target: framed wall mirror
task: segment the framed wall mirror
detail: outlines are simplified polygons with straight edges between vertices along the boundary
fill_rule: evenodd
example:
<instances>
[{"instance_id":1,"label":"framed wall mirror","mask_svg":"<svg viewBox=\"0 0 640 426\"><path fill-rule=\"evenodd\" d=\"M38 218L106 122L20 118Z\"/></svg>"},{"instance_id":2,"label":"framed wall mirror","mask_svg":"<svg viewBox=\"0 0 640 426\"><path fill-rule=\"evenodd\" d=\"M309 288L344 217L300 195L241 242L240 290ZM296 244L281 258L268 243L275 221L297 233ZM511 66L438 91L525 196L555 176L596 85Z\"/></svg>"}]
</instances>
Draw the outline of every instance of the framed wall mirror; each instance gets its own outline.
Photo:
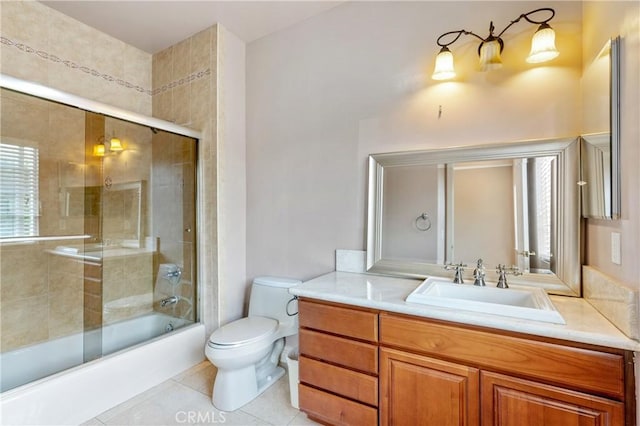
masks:
<instances>
[{"instance_id":1,"label":"framed wall mirror","mask_svg":"<svg viewBox=\"0 0 640 426\"><path fill-rule=\"evenodd\" d=\"M468 265L466 276L470 279L476 260L481 257L489 271L499 263L517 266L523 274L510 279L512 283L544 287L549 293L580 296L580 213L577 181L579 177L579 142L575 138L464 148L377 154L369 156L369 184L367 250L367 272L409 277L444 276L450 275L444 268L445 263L463 263ZM488 273L487 281L495 281L493 274Z\"/></svg>"},{"instance_id":2,"label":"framed wall mirror","mask_svg":"<svg viewBox=\"0 0 640 426\"><path fill-rule=\"evenodd\" d=\"M619 219L621 206L620 191L620 56L620 36L608 41L593 62L584 70L583 79L584 115L583 119L585 127L590 130L598 130L598 133L591 133L581 136L581 177L580 182L582 190L582 213L584 218L607 219Z\"/></svg>"}]
</instances>

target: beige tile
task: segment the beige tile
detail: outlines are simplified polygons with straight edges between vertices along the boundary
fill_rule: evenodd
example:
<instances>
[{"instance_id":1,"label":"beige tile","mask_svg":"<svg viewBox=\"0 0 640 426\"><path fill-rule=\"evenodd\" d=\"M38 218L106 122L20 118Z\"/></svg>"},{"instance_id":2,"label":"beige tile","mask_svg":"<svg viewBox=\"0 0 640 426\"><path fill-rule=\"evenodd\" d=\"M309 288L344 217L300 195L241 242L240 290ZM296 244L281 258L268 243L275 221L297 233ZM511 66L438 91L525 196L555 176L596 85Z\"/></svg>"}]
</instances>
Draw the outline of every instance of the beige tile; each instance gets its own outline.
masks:
<instances>
[{"instance_id":1,"label":"beige tile","mask_svg":"<svg viewBox=\"0 0 640 426\"><path fill-rule=\"evenodd\" d=\"M241 408L241 410L247 413L276 425L286 425L294 419L299 412L288 403L290 399L288 377L285 375L263 393L262 395Z\"/></svg>"},{"instance_id":2,"label":"beige tile","mask_svg":"<svg viewBox=\"0 0 640 426\"><path fill-rule=\"evenodd\" d=\"M630 287L602 273L596 269L585 265L583 268L583 297L610 321L624 333L629 337L636 340L640 339L640 309L638 305L638 290Z\"/></svg>"},{"instance_id":3,"label":"beige tile","mask_svg":"<svg viewBox=\"0 0 640 426\"><path fill-rule=\"evenodd\" d=\"M315 422L311 420L310 420L304 412L299 412L296 416L289 424L289 426L307 426L318 425L320 424Z\"/></svg>"},{"instance_id":4,"label":"beige tile","mask_svg":"<svg viewBox=\"0 0 640 426\"><path fill-rule=\"evenodd\" d=\"M48 338L48 298L45 296L26 298L22 300L20 304L10 303L2 303L2 330L0 330L2 352L31 344L43 341Z\"/></svg>"},{"instance_id":5,"label":"beige tile","mask_svg":"<svg viewBox=\"0 0 640 426\"><path fill-rule=\"evenodd\" d=\"M191 94L191 84L184 84L186 85L179 86L174 89L173 88L172 110L172 116L174 119L176 124L182 125L186 125L190 124L191 118L191 113L190 108L191 104L190 100Z\"/></svg>"},{"instance_id":6,"label":"beige tile","mask_svg":"<svg viewBox=\"0 0 640 426\"><path fill-rule=\"evenodd\" d=\"M213 55L212 46L213 38L213 34L215 31L215 26L206 29L198 33L191 37L191 44L190 67L189 73L197 72L208 68L211 66Z\"/></svg>"},{"instance_id":7,"label":"beige tile","mask_svg":"<svg viewBox=\"0 0 640 426\"><path fill-rule=\"evenodd\" d=\"M106 423L108 420L126 412L137 405L141 404L143 402L153 398L171 389L173 385L171 381L166 381L158 385L106 411L95 417L103 423Z\"/></svg>"},{"instance_id":8,"label":"beige tile","mask_svg":"<svg viewBox=\"0 0 640 426\"><path fill-rule=\"evenodd\" d=\"M107 425L154 425L197 424L223 423L229 425L258 425L267 423L243 412L225 413L218 410L212 405L210 399L201 393L171 380L170 384L161 392L108 419L104 420L99 416L97 417ZM189 422L187 418L191 418L194 420Z\"/></svg>"},{"instance_id":9,"label":"beige tile","mask_svg":"<svg viewBox=\"0 0 640 426\"><path fill-rule=\"evenodd\" d=\"M25 43L36 49L43 50L47 50L48 46L49 34L50 9L37 2L21 1L4 1L0 3L2 36L10 39L15 42Z\"/></svg>"},{"instance_id":10,"label":"beige tile","mask_svg":"<svg viewBox=\"0 0 640 426\"><path fill-rule=\"evenodd\" d=\"M153 55L152 62L152 80L153 90L159 89L166 85L168 85L171 81L173 65L173 47L170 47Z\"/></svg>"},{"instance_id":11,"label":"beige tile","mask_svg":"<svg viewBox=\"0 0 640 426\"><path fill-rule=\"evenodd\" d=\"M124 72L124 79L135 85L139 85L147 90L152 90L152 55L129 45L125 44L123 52ZM150 95L147 95L150 99Z\"/></svg>"},{"instance_id":12,"label":"beige tile","mask_svg":"<svg viewBox=\"0 0 640 426\"><path fill-rule=\"evenodd\" d=\"M168 91L154 95L153 106L153 115L154 117L169 121L172 121L172 91L168 89Z\"/></svg>"},{"instance_id":13,"label":"beige tile","mask_svg":"<svg viewBox=\"0 0 640 426\"><path fill-rule=\"evenodd\" d=\"M173 64L171 78L171 82L176 82L187 77L190 72L191 38L187 38L173 46Z\"/></svg>"},{"instance_id":14,"label":"beige tile","mask_svg":"<svg viewBox=\"0 0 640 426\"><path fill-rule=\"evenodd\" d=\"M47 322L49 330L49 339L57 337L69 335L83 331L83 317L84 295L83 291L67 288L60 292L51 293L49 299L49 318Z\"/></svg>"},{"instance_id":15,"label":"beige tile","mask_svg":"<svg viewBox=\"0 0 640 426\"><path fill-rule=\"evenodd\" d=\"M49 86L48 61L37 56L19 50L13 46L9 46L2 44L0 47L0 69L3 74L7 74L15 77ZM0 2L0 4L5 4L5 2Z\"/></svg>"},{"instance_id":16,"label":"beige tile","mask_svg":"<svg viewBox=\"0 0 640 426\"><path fill-rule=\"evenodd\" d=\"M91 58L93 39L98 32L86 25L80 23L72 18L52 10L48 24L49 26L49 38L48 49L49 53L55 55L63 61L72 61L81 66L86 66L90 67L92 63ZM73 74L83 72L77 69L74 70L61 63L57 63Z\"/></svg>"},{"instance_id":17,"label":"beige tile","mask_svg":"<svg viewBox=\"0 0 640 426\"><path fill-rule=\"evenodd\" d=\"M91 43L90 58L92 66L100 72L111 76L117 79L124 79L125 72L124 59L124 55L126 44L123 42L108 35L93 29L89 35Z\"/></svg>"},{"instance_id":18,"label":"beige tile","mask_svg":"<svg viewBox=\"0 0 640 426\"><path fill-rule=\"evenodd\" d=\"M214 366L207 360L188 370L175 377L172 379L180 383L206 395L211 398L212 394L213 385L217 371L216 367Z\"/></svg>"},{"instance_id":19,"label":"beige tile","mask_svg":"<svg viewBox=\"0 0 640 426\"><path fill-rule=\"evenodd\" d=\"M190 108L191 122L191 126L197 129L204 129L205 125L212 119L213 98L211 96L211 87L209 79L202 79L193 81L191 84L191 103Z\"/></svg>"},{"instance_id":20,"label":"beige tile","mask_svg":"<svg viewBox=\"0 0 640 426\"><path fill-rule=\"evenodd\" d=\"M103 423L96 418L93 418L81 424L80 426L101 426L105 424Z\"/></svg>"}]
</instances>

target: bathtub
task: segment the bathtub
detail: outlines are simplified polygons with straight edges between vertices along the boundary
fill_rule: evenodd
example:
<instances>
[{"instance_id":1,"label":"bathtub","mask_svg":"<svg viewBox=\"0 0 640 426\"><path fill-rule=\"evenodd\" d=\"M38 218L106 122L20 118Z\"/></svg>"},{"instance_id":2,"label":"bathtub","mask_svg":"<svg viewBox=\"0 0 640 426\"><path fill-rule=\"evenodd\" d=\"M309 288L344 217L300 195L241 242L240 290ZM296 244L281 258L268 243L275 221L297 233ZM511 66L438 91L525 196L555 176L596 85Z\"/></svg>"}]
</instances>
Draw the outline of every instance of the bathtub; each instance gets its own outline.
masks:
<instances>
[{"instance_id":1,"label":"bathtub","mask_svg":"<svg viewBox=\"0 0 640 426\"><path fill-rule=\"evenodd\" d=\"M204 360L205 327L201 324L186 325L187 321L168 316L160 313L149 313L136 318L122 321L103 327L101 340L98 331L68 336L1 354L0 365L3 389L11 389L0 393L0 424L79 424ZM83 364L84 353L97 353L101 350L104 357Z\"/></svg>"}]
</instances>

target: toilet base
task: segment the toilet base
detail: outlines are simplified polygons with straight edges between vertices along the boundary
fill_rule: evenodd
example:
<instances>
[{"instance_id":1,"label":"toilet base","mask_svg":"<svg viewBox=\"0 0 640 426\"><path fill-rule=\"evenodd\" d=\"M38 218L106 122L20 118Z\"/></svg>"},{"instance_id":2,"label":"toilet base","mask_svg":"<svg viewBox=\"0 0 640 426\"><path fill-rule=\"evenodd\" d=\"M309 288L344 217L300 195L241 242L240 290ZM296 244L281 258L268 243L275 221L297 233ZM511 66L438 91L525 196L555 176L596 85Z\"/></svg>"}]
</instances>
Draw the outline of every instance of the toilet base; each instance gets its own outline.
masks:
<instances>
[{"instance_id":1,"label":"toilet base","mask_svg":"<svg viewBox=\"0 0 640 426\"><path fill-rule=\"evenodd\" d=\"M286 373L282 367L276 366L270 372L260 379L256 380L255 368L254 364L240 370L226 371L218 370L213 389L212 403L218 410L232 412L253 400L267 389Z\"/></svg>"}]
</instances>

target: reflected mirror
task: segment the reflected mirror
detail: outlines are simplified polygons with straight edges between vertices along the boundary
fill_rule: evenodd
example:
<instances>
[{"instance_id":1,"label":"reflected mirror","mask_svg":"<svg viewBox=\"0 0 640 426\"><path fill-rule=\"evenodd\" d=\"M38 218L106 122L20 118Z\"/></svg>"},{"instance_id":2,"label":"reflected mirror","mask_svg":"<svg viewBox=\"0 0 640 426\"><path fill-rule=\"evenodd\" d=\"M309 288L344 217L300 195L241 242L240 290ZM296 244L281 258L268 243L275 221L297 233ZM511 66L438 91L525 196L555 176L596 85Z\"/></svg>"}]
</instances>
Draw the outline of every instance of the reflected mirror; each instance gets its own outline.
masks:
<instances>
[{"instance_id":1,"label":"reflected mirror","mask_svg":"<svg viewBox=\"0 0 640 426\"><path fill-rule=\"evenodd\" d=\"M550 293L580 296L579 206L577 184L579 173L578 140L558 140L496 145L492 146L370 155L367 268L369 272L411 277L444 276L450 274L442 267L447 263L463 263L468 265L465 275L471 280L471 273L477 259L482 257L488 270L499 264L516 265L524 275L510 278L510 282L544 287ZM487 280L495 281L493 274L488 273Z\"/></svg>"},{"instance_id":2,"label":"reflected mirror","mask_svg":"<svg viewBox=\"0 0 640 426\"><path fill-rule=\"evenodd\" d=\"M73 218L86 217L98 217L103 211L103 217L101 222L103 239L120 241L123 246L130 247L140 247L142 231L142 213L144 197L143 185L142 181L111 184L108 188L103 186L71 187L61 187L60 192L60 203L61 217Z\"/></svg>"},{"instance_id":3,"label":"reflected mirror","mask_svg":"<svg viewBox=\"0 0 640 426\"><path fill-rule=\"evenodd\" d=\"M584 71L582 80L584 104L583 113L584 129L589 132L600 132L586 134L581 137L581 167L582 211L583 217L599 219L619 219L621 206L620 193L620 171L619 167L620 127L619 109L620 89L620 36L606 43L595 59Z\"/></svg>"}]
</instances>

